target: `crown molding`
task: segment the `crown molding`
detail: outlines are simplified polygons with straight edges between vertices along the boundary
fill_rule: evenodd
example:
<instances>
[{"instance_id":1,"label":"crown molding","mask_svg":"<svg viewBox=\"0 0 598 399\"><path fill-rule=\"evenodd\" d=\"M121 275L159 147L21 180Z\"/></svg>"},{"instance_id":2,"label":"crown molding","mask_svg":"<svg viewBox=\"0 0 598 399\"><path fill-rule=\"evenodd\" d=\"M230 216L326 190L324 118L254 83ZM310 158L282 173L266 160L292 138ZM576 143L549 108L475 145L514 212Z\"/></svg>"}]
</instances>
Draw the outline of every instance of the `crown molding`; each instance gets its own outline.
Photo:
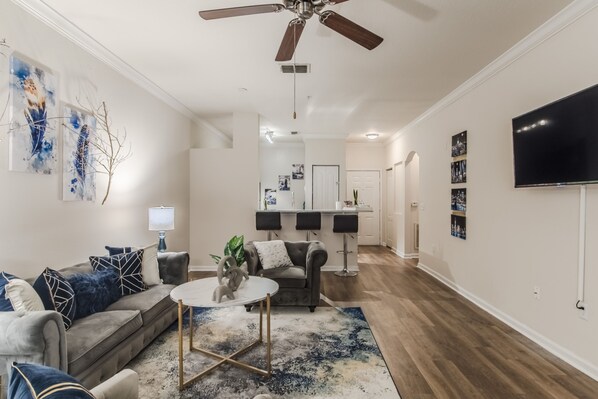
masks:
<instances>
[{"instance_id":1,"label":"crown molding","mask_svg":"<svg viewBox=\"0 0 598 399\"><path fill-rule=\"evenodd\" d=\"M86 51L94 57L134 83L199 125L204 126L208 131L229 143L231 139L212 125L197 116L189 108L112 52L79 28L47 4L41 0L10 0L15 4L42 22Z\"/></svg>"},{"instance_id":2,"label":"crown molding","mask_svg":"<svg viewBox=\"0 0 598 399\"><path fill-rule=\"evenodd\" d=\"M597 0L575 0L566 7L508 50L446 96L433 105L426 111L386 140L384 144L389 144L395 141L408 131L422 122L458 100L473 90L487 81L526 54L598 6Z\"/></svg>"}]
</instances>

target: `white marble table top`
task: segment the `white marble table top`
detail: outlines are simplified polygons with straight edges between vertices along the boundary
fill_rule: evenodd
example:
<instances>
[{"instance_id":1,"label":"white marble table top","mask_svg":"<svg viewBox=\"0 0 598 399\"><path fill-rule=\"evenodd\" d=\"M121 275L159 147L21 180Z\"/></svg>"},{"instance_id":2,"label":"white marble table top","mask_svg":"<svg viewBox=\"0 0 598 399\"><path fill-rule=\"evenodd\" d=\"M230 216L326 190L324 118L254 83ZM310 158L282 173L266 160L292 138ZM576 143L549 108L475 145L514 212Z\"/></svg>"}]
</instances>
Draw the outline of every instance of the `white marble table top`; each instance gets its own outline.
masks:
<instances>
[{"instance_id":1,"label":"white marble table top","mask_svg":"<svg viewBox=\"0 0 598 399\"><path fill-rule=\"evenodd\" d=\"M224 307L251 304L265 299L268 294L273 295L278 292L279 286L276 282L270 279L261 277L251 276L248 280L244 280L238 290L234 292L235 296L233 301L224 296L220 304L212 300L212 296L215 288L219 285L216 277L205 278L182 284L173 289L170 294L171 299L177 303L181 299L184 305L198 307Z\"/></svg>"}]
</instances>

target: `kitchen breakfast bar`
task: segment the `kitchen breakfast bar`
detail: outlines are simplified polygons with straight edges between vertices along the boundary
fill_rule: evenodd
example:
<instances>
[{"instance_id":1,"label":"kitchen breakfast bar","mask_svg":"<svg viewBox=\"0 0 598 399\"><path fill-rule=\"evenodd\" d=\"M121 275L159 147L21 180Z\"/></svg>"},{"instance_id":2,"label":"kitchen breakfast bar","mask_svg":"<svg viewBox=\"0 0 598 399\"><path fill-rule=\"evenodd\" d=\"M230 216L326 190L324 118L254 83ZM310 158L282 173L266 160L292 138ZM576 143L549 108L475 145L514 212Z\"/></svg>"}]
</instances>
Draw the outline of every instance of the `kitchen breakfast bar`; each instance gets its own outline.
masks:
<instances>
[{"instance_id":1,"label":"kitchen breakfast bar","mask_svg":"<svg viewBox=\"0 0 598 399\"><path fill-rule=\"evenodd\" d=\"M280 220L281 226L280 230L273 229L271 235L272 239L279 239L287 241L301 241L306 240L309 231L310 235L310 240L317 240L323 242L328 252L328 260L322 270L343 270L343 233L333 231L335 215L357 215L362 212L372 212L371 207L358 207L356 208L345 208L340 210L332 209L308 210L286 209L257 210L256 215L259 219L259 214L266 216L271 213L280 213ZM358 270L357 258L358 246L358 233L349 233L346 235L347 243L347 265L349 270L354 271ZM311 221L309 216L315 213L320 213L320 229L308 229L301 230L301 225L304 219L309 224ZM269 233L267 231L263 231L263 240L266 240ZM269 230L265 228L258 230ZM337 231L338 229L338 219L337 221Z\"/></svg>"}]
</instances>

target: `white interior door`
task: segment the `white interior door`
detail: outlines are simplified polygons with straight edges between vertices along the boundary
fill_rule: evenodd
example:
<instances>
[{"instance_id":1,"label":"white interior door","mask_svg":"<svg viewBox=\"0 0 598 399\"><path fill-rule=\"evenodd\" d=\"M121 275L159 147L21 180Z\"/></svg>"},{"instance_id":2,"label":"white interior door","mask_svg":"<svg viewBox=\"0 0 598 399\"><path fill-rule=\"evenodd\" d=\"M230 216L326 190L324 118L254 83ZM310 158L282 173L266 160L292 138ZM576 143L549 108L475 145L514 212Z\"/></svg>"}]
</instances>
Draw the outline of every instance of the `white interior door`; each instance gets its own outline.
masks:
<instances>
[{"instance_id":1,"label":"white interior door","mask_svg":"<svg viewBox=\"0 0 598 399\"><path fill-rule=\"evenodd\" d=\"M394 184L393 169L386 170L386 207L385 211L386 223L386 228L385 237L386 245L391 248L396 248L394 233L393 220L395 199L394 198Z\"/></svg>"},{"instance_id":2,"label":"white interior door","mask_svg":"<svg viewBox=\"0 0 598 399\"><path fill-rule=\"evenodd\" d=\"M358 198L359 202L371 207L374 212L359 212L359 224L358 245L380 245L380 175L379 171L347 171L347 198L353 198L353 189L358 190Z\"/></svg>"},{"instance_id":3,"label":"white interior door","mask_svg":"<svg viewBox=\"0 0 598 399\"><path fill-rule=\"evenodd\" d=\"M313 165L312 174L312 209L335 209L336 203L339 197L339 183L340 167L337 165Z\"/></svg>"}]
</instances>

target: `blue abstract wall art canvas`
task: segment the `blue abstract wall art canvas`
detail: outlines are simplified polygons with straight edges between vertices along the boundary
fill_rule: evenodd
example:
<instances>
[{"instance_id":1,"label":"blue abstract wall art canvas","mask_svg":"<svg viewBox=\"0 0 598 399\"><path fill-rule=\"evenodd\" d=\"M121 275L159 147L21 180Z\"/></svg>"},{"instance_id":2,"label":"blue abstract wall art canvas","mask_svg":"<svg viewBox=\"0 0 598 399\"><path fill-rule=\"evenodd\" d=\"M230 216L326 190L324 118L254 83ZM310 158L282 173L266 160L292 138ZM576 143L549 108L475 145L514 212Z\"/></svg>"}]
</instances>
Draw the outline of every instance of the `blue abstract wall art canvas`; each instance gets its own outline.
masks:
<instances>
[{"instance_id":1,"label":"blue abstract wall art canvas","mask_svg":"<svg viewBox=\"0 0 598 399\"><path fill-rule=\"evenodd\" d=\"M50 174L55 171L57 160L57 116L56 79L52 72L31 63L13 54L10 58L10 78L11 118L10 122L11 130L9 146L9 170L34 173Z\"/></svg>"},{"instance_id":2,"label":"blue abstract wall art canvas","mask_svg":"<svg viewBox=\"0 0 598 399\"><path fill-rule=\"evenodd\" d=\"M93 140L95 139L96 125L96 119L90 114L68 105L65 105L63 119L63 201L95 201L96 197L95 166L95 160L93 148Z\"/></svg>"}]
</instances>

